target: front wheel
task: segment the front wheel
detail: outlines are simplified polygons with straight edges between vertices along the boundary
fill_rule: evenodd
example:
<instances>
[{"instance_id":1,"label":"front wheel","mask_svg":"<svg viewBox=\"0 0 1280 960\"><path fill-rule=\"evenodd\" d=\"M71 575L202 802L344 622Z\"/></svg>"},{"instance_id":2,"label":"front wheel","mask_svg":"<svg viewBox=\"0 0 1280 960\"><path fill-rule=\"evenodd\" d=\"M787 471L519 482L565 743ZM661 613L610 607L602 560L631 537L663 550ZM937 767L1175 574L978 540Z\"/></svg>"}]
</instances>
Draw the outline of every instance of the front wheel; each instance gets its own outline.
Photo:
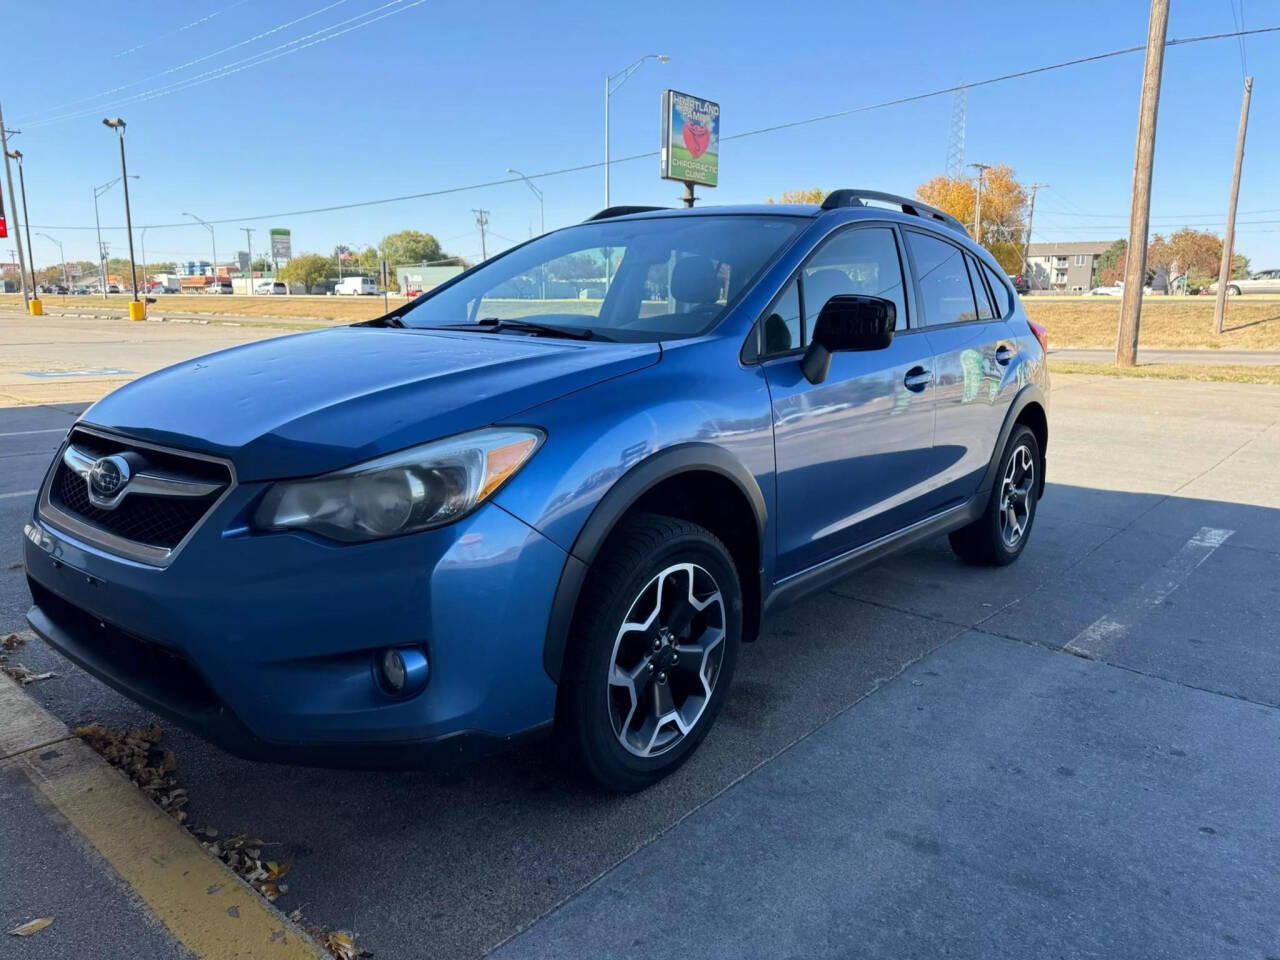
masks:
<instances>
[{"instance_id":1,"label":"front wheel","mask_svg":"<svg viewBox=\"0 0 1280 960\"><path fill-rule=\"evenodd\" d=\"M1040 481L1038 472L1042 463L1038 440L1031 429L1024 425L1016 428L1008 442L997 473L997 480L982 516L972 523L950 534L951 547L960 557L970 563L999 566L1011 563L1018 558L1029 538L1036 513Z\"/></svg>"},{"instance_id":2,"label":"front wheel","mask_svg":"<svg viewBox=\"0 0 1280 960\"><path fill-rule=\"evenodd\" d=\"M1229 294L1233 296L1241 296L1241 290L1238 286L1234 285L1230 285L1228 289Z\"/></svg>"},{"instance_id":3,"label":"front wheel","mask_svg":"<svg viewBox=\"0 0 1280 960\"><path fill-rule=\"evenodd\" d=\"M742 591L730 553L714 535L693 523L660 515L639 515L625 519L606 544L586 581L562 673L558 719L561 734L585 772L605 789L628 793L651 785L680 766L706 736L721 707L733 675L742 631Z\"/></svg>"}]
</instances>

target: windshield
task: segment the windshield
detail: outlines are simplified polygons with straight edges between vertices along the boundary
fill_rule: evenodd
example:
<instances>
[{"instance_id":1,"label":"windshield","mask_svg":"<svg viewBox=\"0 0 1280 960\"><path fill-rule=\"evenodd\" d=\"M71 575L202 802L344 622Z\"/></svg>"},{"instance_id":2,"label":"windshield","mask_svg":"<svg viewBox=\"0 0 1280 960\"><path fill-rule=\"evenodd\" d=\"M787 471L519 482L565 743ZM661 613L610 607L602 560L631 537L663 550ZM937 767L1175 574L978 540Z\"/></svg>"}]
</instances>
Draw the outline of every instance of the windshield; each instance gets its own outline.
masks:
<instances>
[{"instance_id":1,"label":"windshield","mask_svg":"<svg viewBox=\"0 0 1280 960\"><path fill-rule=\"evenodd\" d=\"M587 329L603 340L652 341L693 336L709 330L777 252L800 232L804 219L780 216L709 215L590 222L546 235L484 265L449 286L425 297L399 317L404 326L422 328L473 325L483 329L530 333L531 324L546 336L561 328L580 337ZM496 321L513 321L506 328Z\"/></svg>"}]
</instances>

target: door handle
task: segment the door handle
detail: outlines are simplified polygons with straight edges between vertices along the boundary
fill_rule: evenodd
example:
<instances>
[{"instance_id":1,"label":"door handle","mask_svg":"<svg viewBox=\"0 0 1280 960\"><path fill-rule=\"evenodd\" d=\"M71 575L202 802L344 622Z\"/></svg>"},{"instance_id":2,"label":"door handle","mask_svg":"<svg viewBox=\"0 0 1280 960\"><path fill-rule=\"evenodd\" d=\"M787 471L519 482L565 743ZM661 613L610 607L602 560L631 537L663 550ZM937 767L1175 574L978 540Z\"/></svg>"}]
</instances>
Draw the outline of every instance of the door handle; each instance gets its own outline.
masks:
<instances>
[{"instance_id":1,"label":"door handle","mask_svg":"<svg viewBox=\"0 0 1280 960\"><path fill-rule=\"evenodd\" d=\"M1002 343L997 346L995 357L998 364L1002 365L1007 365L1016 354L1017 350L1006 343Z\"/></svg>"},{"instance_id":2,"label":"door handle","mask_svg":"<svg viewBox=\"0 0 1280 960\"><path fill-rule=\"evenodd\" d=\"M908 390L915 392L921 392L932 382L932 372L921 366L917 365L908 370L904 378L904 384Z\"/></svg>"}]
</instances>

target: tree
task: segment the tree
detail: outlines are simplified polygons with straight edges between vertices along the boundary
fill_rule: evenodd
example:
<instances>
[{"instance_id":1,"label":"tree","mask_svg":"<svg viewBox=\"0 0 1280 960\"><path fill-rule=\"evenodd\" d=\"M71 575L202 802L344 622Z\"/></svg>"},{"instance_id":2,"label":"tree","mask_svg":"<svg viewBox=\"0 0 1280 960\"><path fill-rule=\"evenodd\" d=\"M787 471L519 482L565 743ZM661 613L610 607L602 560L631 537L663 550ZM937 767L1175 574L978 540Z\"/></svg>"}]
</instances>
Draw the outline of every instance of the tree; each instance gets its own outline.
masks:
<instances>
[{"instance_id":1,"label":"tree","mask_svg":"<svg viewBox=\"0 0 1280 960\"><path fill-rule=\"evenodd\" d=\"M267 273L275 269L272 261L266 257L257 257L251 264L251 272Z\"/></svg>"},{"instance_id":2,"label":"tree","mask_svg":"<svg viewBox=\"0 0 1280 960\"><path fill-rule=\"evenodd\" d=\"M1026 234L1027 190L1016 180L1012 167L1001 164L985 170L982 197L981 242L1007 272L1015 273L1021 270L1023 246ZM938 176L917 187L915 193L919 199L939 208L955 217L972 230L977 196L976 183L970 179Z\"/></svg>"},{"instance_id":3,"label":"tree","mask_svg":"<svg viewBox=\"0 0 1280 960\"><path fill-rule=\"evenodd\" d=\"M1184 227L1166 238L1159 234L1154 235L1148 245L1147 263L1149 272L1156 273L1163 271L1170 281L1186 275L1188 288L1205 287L1216 279L1220 266L1222 250L1222 240L1213 233Z\"/></svg>"},{"instance_id":4,"label":"tree","mask_svg":"<svg viewBox=\"0 0 1280 960\"><path fill-rule=\"evenodd\" d=\"M390 266L405 264L424 263L441 259L443 255L441 246L438 240L430 234L410 229L388 235L382 239L382 257L386 259Z\"/></svg>"},{"instance_id":5,"label":"tree","mask_svg":"<svg viewBox=\"0 0 1280 960\"><path fill-rule=\"evenodd\" d=\"M333 263L330 258L317 254L304 254L293 258L279 270L278 277L286 283L301 285L307 293L315 286L323 284L333 272Z\"/></svg>"},{"instance_id":6,"label":"tree","mask_svg":"<svg viewBox=\"0 0 1280 960\"><path fill-rule=\"evenodd\" d=\"M822 204L827 194L826 190L816 188L784 191L777 202L785 204ZM766 202L770 204L776 203L773 198L769 197Z\"/></svg>"},{"instance_id":7,"label":"tree","mask_svg":"<svg viewBox=\"0 0 1280 960\"><path fill-rule=\"evenodd\" d=\"M1095 265L1097 284L1108 286L1114 285L1122 278L1123 270L1124 255L1127 249L1127 241L1123 239L1116 239L1099 257Z\"/></svg>"},{"instance_id":8,"label":"tree","mask_svg":"<svg viewBox=\"0 0 1280 960\"><path fill-rule=\"evenodd\" d=\"M1250 259L1246 256L1236 252L1233 256L1230 276L1234 279L1240 279L1247 278L1250 274Z\"/></svg>"}]
</instances>

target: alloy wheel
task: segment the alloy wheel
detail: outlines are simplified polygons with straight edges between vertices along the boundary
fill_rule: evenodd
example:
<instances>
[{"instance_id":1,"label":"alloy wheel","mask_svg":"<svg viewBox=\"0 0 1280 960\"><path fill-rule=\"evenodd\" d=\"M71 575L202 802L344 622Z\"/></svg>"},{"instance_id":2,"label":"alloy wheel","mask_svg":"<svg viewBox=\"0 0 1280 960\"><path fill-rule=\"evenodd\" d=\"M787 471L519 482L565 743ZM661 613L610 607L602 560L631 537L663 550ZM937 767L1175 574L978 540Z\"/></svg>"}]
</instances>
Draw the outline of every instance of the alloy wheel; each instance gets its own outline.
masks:
<instances>
[{"instance_id":1,"label":"alloy wheel","mask_svg":"<svg viewBox=\"0 0 1280 960\"><path fill-rule=\"evenodd\" d=\"M1011 549L1017 546L1025 534L1030 517L1035 478L1034 459L1027 445L1019 445L1013 452L1005 471L1000 490L1000 531L1005 546Z\"/></svg>"},{"instance_id":2,"label":"alloy wheel","mask_svg":"<svg viewBox=\"0 0 1280 960\"><path fill-rule=\"evenodd\" d=\"M710 701L722 666L727 622L724 601L719 587L711 573L695 563L678 563L665 568L646 584L632 603L617 634L611 660L607 693L612 730L623 747L633 755L649 759L671 750L694 729Z\"/></svg>"}]
</instances>

